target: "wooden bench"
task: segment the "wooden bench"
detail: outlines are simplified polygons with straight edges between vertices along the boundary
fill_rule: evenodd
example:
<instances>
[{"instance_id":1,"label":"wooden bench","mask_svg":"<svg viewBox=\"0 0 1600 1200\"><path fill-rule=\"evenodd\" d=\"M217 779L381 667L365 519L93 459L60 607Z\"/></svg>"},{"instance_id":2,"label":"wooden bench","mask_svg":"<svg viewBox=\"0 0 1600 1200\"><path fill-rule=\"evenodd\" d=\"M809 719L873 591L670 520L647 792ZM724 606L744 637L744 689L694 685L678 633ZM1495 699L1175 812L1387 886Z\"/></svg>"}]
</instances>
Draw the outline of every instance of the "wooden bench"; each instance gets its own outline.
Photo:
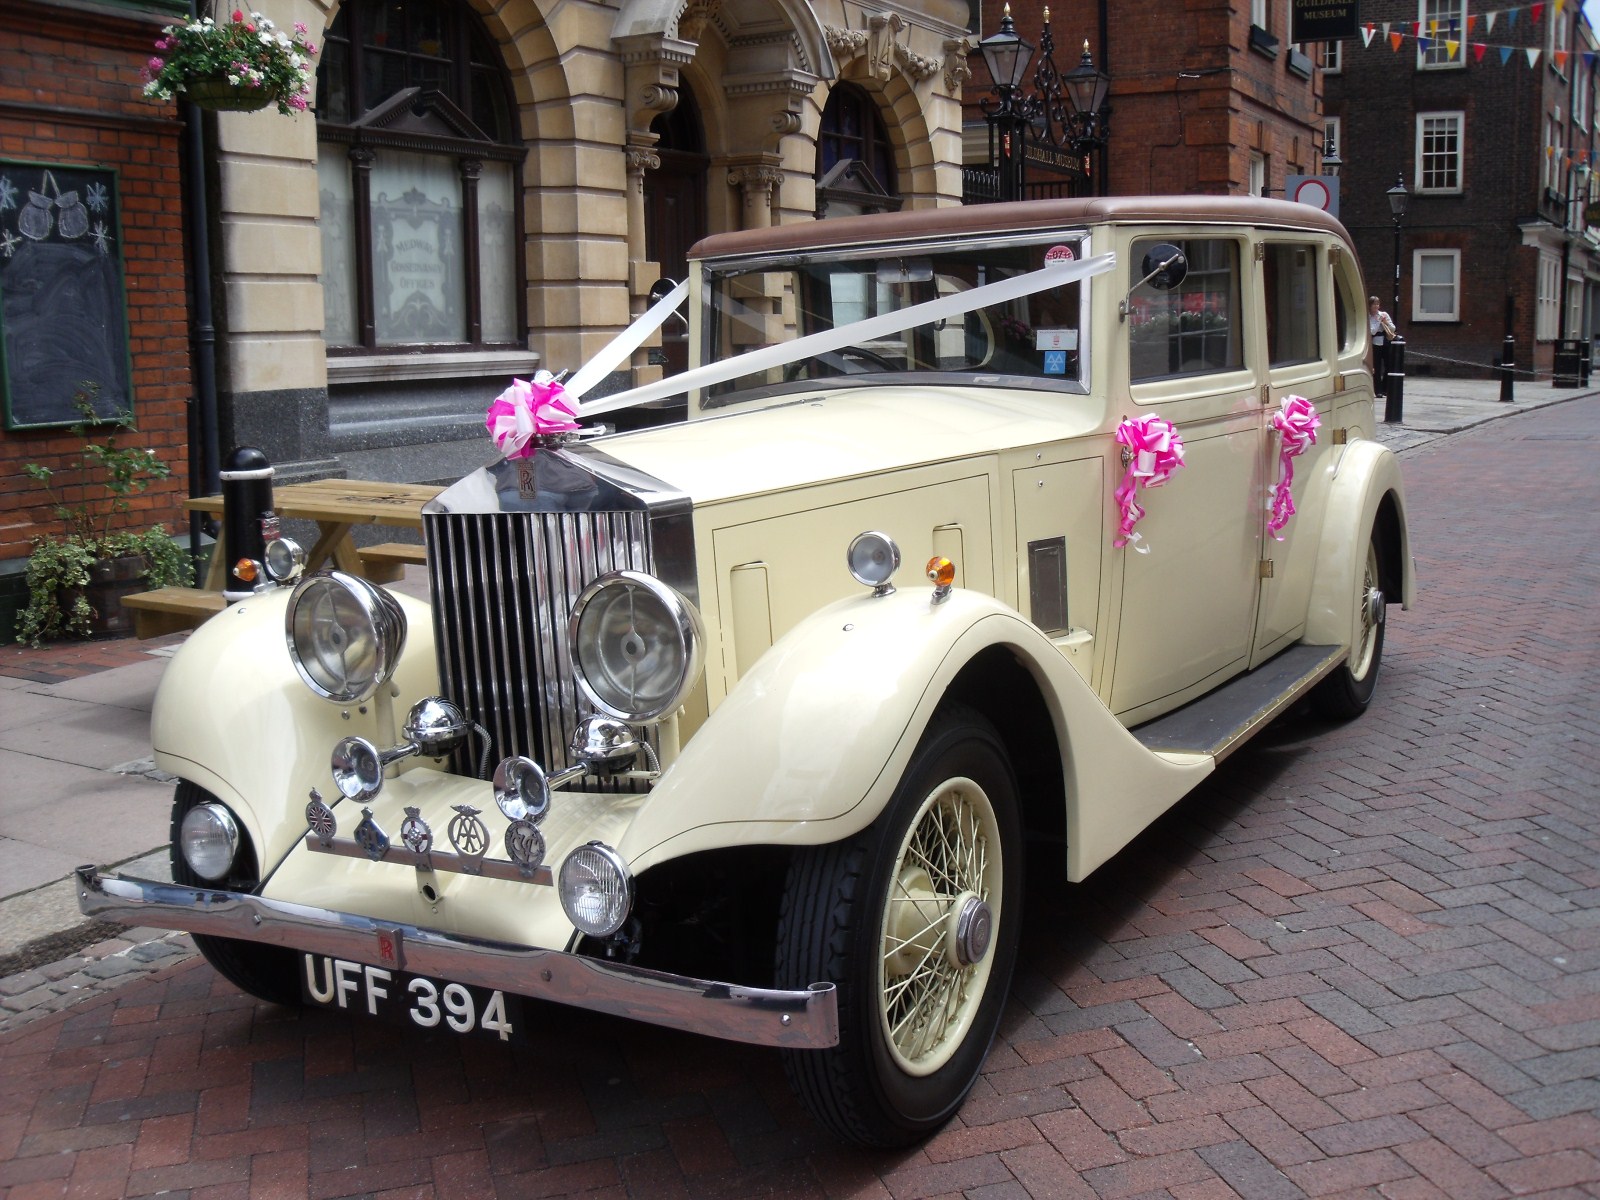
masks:
<instances>
[{"instance_id":1,"label":"wooden bench","mask_svg":"<svg viewBox=\"0 0 1600 1200\"><path fill-rule=\"evenodd\" d=\"M122 605L132 613L137 638L146 639L197 627L212 616L224 610L226 603L221 592L200 588L170 586L122 597Z\"/></svg>"},{"instance_id":2,"label":"wooden bench","mask_svg":"<svg viewBox=\"0 0 1600 1200\"><path fill-rule=\"evenodd\" d=\"M379 583L390 583L402 579L407 565L424 565L426 561L425 548L422 544L393 542L358 548L357 553L362 565L362 574L369 580Z\"/></svg>"}]
</instances>

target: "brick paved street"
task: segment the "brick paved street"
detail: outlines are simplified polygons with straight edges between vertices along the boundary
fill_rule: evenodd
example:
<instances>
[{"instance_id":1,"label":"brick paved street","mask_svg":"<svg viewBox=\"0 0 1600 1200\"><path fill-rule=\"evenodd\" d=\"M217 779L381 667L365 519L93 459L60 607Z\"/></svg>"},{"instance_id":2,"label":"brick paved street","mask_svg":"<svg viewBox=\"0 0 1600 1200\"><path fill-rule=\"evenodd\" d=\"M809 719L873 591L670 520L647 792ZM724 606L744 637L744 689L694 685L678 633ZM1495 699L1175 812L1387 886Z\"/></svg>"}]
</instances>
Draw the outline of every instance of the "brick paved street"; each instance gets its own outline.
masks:
<instances>
[{"instance_id":1,"label":"brick paved street","mask_svg":"<svg viewBox=\"0 0 1600 1200\"><path fill-rule=\"evenodd\" d=\"M44 1196L336 1197L745 1196L1213 1198L1378 1195L1394 1200L1600 1194L1600 486L1600 400L1588 399L1509 419L1429 445L1404 457L1421 591L1416 611L1392 614L1379 698L1363 720L1338 728L1292 717L1268 732L1085 886L1038 888L1009 1016L974 1094L953 1126L913 1152L868 1155L839 1149L809 1125L770 1054L547 1006L533 1009L539 1029L522 1048L417 1035L366 1022L255 1005L193 958L0 1037L0 1185L13 1200Z\"/></svg>"}]
</instances>

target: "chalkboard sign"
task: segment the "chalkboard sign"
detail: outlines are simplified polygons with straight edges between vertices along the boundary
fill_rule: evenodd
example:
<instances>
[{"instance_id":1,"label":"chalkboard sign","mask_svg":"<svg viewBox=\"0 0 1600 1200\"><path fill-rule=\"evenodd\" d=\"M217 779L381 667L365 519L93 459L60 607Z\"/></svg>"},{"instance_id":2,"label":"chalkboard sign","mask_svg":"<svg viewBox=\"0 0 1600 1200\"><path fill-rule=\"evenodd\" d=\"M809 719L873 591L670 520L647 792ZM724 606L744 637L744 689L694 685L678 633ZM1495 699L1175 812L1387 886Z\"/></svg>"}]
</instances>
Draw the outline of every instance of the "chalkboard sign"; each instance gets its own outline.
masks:
<instances>
[{"instance_id":1,"label":"chalkboard sign","mask_svg":"<svg viewBox=\"0 0 1600 1200\"><path fill-rule=\"evenodd\" d=\"M90 391L95 411L103 420L131 418L132 396L119 206L115 170L0 160L0 367L0 385L7 429L62 426L82 419L73 399L86 382L98 386Z\"/></svg>"}]
</instances>

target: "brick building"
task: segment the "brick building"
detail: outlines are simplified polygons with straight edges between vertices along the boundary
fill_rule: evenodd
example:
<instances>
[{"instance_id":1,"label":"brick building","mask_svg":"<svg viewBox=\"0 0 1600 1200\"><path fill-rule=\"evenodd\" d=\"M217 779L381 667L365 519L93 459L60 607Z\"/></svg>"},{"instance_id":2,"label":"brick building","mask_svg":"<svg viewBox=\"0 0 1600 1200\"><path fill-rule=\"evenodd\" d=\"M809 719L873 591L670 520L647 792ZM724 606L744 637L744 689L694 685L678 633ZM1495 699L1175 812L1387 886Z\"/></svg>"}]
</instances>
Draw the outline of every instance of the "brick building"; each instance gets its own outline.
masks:
<instances>
[{"instance_id":1,"label":"brick building","mask_svg":"<svg viewBox=\"0 0 1600 1200\"><path fill-rule=\"evenodd\" d=\"M1403 178L1410 195L1399 235L1399 322L1409 341L1407 371L1478 375L1500 354L1504 333L1513 332L1519 375L1535 371L1547 382L1558 338L1590 338L1600 312L1600 241L1582 211L1595 192L1596 40L1577 2L1511 7L1470 0L1368 0L1360 9L1371 35L1344 44L1325 76L1326 122L1341 159L1342 219L1355 239L1369 286L1391 307L1397 242L1386 191Z\"/></svg>"},{"instance_id":2,"label":"brick building","mask_svg":"<svg viewBox=\"0 0 1600 1200\"><path fill-rule=\"evenodd\" d=\"M136 499L127 526L181 525L188 466L189 352L179 154L181 128L174 110L151 105L141 97L139 72L162 25L187 6L155 0L140 4L70 0L0 0L0 333L4 335L3 426L0 430L0 638L8 631L20 596L20 576L33 536L59 528L46 496L19 468L30 461L59 469L78 445L61 427L75 417L70 398L80 381L94 381L104 410L132 408L132 424L123 443L153 450L173 469L172 477ZM59 479L69 500L79 483L65 474Z\"/></svg>"},{"instance_id":3,"label":"brick building","mask_svg":"<svg viewBox=\"0 0 1600 1200\"><path fill-rule=\"evenodd\" d=\"M1113 5L1103 0L1015 0L1008 6L1018 35L1038 45L1046 10L1050 17L1056 67L1064 72L1077 65L1086 41L1095 65L1109 74L1110 144L1089 166L1105 178L1079 182L1078 191L1110 194L1181 193L1283 195L1285 175L1321 172L1320 75L1311 50L1289 43L1289 0L1254 0L1246 5L1223 0L1124 0ZM981 54L974 54L966 93L968 162L987 156L985 129L978 106L992 84ZM983 0L980 37L998 30L1005 0ZM1028 179L1046 184L1047 172L1033 171Z\"/></svg>"}]
</instances>

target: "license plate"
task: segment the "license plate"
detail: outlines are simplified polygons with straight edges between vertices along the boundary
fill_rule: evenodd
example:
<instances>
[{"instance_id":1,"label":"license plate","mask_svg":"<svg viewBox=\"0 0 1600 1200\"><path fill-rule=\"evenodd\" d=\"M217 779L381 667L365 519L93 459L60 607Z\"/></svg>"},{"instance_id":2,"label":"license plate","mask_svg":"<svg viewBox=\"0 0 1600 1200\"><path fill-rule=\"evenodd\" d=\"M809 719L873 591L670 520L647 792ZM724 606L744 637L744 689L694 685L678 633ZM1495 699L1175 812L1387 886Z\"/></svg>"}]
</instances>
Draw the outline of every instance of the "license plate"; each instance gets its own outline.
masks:
<instances>
[{"instance_id":1,"label":"license plate","mask_svg":"<svg viewBox=\"0 0 1600 1200\"><path fill-rule=\"evenodd\" d=\"M504 1042L520 1036L522 1015L518 997L472 985L438 980L389 968L303 952L300 982L301 997L309 1004L359 1013L414 1027L497 1037Z\"/></svg>"}]
</instances>

